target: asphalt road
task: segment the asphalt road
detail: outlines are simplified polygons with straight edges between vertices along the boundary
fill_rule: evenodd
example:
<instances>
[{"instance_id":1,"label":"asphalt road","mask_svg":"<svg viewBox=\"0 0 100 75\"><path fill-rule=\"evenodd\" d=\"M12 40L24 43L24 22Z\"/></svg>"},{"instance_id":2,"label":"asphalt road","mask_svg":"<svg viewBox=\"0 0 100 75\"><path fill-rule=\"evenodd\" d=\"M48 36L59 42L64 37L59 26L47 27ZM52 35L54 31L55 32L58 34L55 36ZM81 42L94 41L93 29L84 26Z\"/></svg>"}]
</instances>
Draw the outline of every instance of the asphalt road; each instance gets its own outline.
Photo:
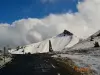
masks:
<instances>
[{"instance_id":1,"label":"asphalt road","mask_svg":"<svg viewBox=\"0 0 100 75\"><path fill-rule=\"evenodd\" d=\"M66 72L68 71L66 71L62 68L58 66L57 67L57 63L51 59L47 57L42 54L36 54L34 55L13 55L13 57L12 62L8 63L1 69L0 70L0 75L70 75Z\"/></svg>"}]
</instances>

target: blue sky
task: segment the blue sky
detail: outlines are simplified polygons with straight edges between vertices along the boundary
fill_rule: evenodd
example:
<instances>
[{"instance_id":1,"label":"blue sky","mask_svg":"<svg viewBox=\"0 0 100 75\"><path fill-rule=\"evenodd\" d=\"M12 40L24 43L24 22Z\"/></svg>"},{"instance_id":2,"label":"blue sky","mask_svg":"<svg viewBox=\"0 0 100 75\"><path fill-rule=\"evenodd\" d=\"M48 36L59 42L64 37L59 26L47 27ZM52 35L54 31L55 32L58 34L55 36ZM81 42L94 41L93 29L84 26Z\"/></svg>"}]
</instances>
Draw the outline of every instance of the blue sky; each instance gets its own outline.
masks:
<instances>
[{"instance_id":1,"label":"blue sky","mask_svg":"<svg viewBox=\"0 0 100 75\"><path fill-rule=\"evenodd\" d=\"M0 23L10 23L10 24L16 20L23 19L23 18L27 18L31 17L32 18L42 18L49 15L50 13L57 14L65 13L71 10L73 12L77 12L76 4L78 3L78 0L0 0Z\"/></svg>"},{"instance_id":2,"label":"blue sky","mask_svg":"<svg viewBox=\"0 0 100 75\"><path fill-rule=\"evenodd\" d=\"M55 36L62 32L65 29L71 32L76 36L79 38L86 38L96 32L100 27L100 0L0 0L0 45L9 45L7 44L18 46L18 45L22 45L34 43L44 40L53 36ZM82 1L81 3L77 1ZM72 13L67 13L71 11ZM77 12L76 14L72 14L76 12ZM78 10L77 8L78 6Z\"/></svg>"}]
</instances>

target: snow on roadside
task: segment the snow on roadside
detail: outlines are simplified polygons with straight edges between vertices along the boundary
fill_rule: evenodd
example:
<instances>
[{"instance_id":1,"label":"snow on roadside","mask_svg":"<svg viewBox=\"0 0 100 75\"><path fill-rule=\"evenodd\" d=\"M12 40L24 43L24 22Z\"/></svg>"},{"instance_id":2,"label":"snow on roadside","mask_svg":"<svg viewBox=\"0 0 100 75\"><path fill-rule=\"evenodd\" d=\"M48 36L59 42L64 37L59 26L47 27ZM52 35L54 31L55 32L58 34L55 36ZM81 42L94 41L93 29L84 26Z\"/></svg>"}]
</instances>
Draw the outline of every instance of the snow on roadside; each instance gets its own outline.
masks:
<instances>
[{"instance_id":1,"label":"snow on roadside","mask_svg":"<svg viewBox=\"0 0 100 75\"><path fill-rule=\"evenodd\" d=\"M73 60L73 63L74 61L76 65L80 67L88 67L90 64L90 68L95 72L95 75L100 75L100 58L97 58L93 56L87 55L75 55L63 54L60 54L52 56L54 57L58 57L56 56L60 55L63 59L63 57L67 57Z\"/></svg>"},{"instance_id":2,"label":"snow on roadside","mask_svg":"<svg viewBox=\"0 0 100 75\"><path fill-rule=\"evenodd\" d=\"M10 57L6 57L5 60L5 63L4 62L4 58L3 60L0 60L0 68L4 66L4 64L6 63L11 61L11 58Z\"/></svg>"}]
</instances>

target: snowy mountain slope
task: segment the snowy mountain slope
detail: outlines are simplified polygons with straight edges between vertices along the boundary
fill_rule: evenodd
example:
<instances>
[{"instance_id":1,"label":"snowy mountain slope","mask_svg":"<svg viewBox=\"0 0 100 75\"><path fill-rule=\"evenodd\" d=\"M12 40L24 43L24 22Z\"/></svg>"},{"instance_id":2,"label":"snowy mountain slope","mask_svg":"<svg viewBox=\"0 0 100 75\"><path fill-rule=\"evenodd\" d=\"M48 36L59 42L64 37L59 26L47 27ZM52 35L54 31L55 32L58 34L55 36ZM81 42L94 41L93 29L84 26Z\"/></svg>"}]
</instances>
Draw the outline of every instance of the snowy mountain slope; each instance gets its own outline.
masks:
<instances>
[{"instance_id":1,"label":"snowy mountain slope","mask_svg":"<svg viewBox=\"0 0 100 75\"><path fill-rule=\"evenodd\" d=\"M35 43L30 45L26 45L25 48L23 48L18 50L14 49L10 50L9 52L13 54L17 54L30 53L28 52L33 53L38 53L49 52L49 40L51 41L52 47L54 51L60 51L64 49L67 45L71 46L71 45L75 44L80 40L78 38L73 35L73 34L66 30L64 30L64 32L60 34L49 39L43 41L41 42ZM24 49L24 53L23 51Z\"/></svg>"},{"instance_id":2,"label":"snowy mountain slope","mask_svg":"<svg viewBox=\"0 0 100 75\"><path fill-rule=\"evenodd\" d=\"M87 40L91 39L91 37L95 38L96 37L100 37L100 30L98 31L89 37L88 36Z\"/></svg>"},{"instance_id":3,"label":"snowy mountain slope","mask_svg":"<svg viewBox=\"0 0 100 75\"><path fill-rule=\"evenodd\" d=\"M65 48L69 48L78 43L79 42L79 38L78 40L77 36L73 36L71 41L70 42Z\"/></svg>"},{"instance_id":4,"label":"snowy mountain slope","mask_svg":"<svg viewBox=\"0 0 100 75\"><path fill-rule=\"evenodd\" d=\"M99 31L95 33L88 38L78 43L70 48L71 50L74 49L79 49L90 48L94 47L95 42L98 42L100 45L100 31Z\"/></svg>"}]
</instances>

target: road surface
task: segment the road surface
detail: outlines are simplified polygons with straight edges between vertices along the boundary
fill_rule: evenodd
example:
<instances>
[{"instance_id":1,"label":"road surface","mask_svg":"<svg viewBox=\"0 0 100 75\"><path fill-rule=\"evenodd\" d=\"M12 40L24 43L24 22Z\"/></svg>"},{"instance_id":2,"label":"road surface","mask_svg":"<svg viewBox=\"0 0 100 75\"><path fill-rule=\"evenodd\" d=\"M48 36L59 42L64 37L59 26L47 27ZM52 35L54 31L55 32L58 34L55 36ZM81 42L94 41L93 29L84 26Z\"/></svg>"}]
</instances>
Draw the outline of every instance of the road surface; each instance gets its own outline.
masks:
<instances>
[{"instance_id":1,"label":"road surface","mask_svg":"<svg viewBox=\"0 0 100 75\"><path fill-rule=\"evenodd\" d=\"M13 55L13 57L12 62L8 63L2 68L0 70L0 75L69 75L66 70L65 72L64 69L60 67L58 67L56 62L51 59L47 57L42 54L38 55L40 54L36 54L32 55L28 54L26 55Z\"/></svg>"}]
</instances>

